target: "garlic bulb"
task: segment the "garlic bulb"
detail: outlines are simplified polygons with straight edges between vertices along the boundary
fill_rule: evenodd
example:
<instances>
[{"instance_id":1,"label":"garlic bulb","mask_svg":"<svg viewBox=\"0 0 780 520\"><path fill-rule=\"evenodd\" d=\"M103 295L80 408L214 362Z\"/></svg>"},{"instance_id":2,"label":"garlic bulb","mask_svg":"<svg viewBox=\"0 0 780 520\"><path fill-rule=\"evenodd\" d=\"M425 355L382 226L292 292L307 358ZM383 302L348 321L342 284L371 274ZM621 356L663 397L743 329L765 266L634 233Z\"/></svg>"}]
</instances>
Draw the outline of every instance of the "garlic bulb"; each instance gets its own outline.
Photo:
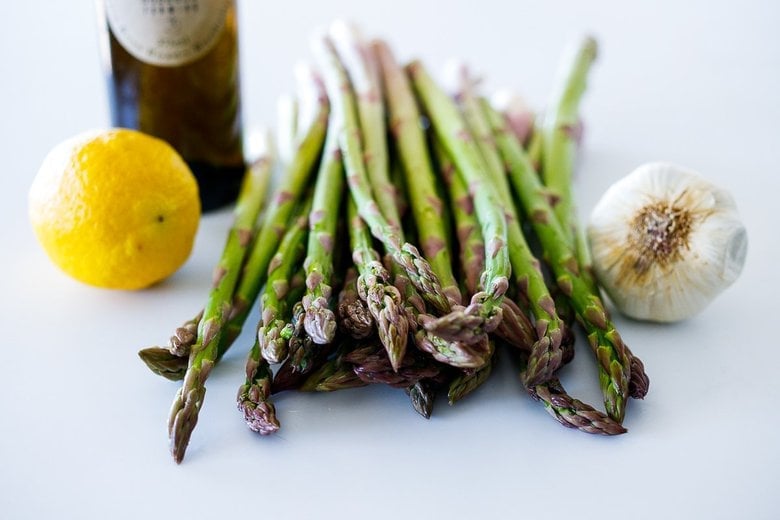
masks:
<instances>
[{"instance_id":1,"label":"garlic bulb","mask_svg":"<svg viewBox=\"0 0 780 520\"><path fill-rule=\"evenodd\" d=\"M596 276L618 309L626 315L638 319L665 322L681 320L698 313L716 296L738 278L744 264L747 247L747 233L739 218L735 204L729 193L711 183L693 171L669 163L650 163L641 166L609 188L593 210L588 228L588 237Z\"/></svg>"}]
</instances>

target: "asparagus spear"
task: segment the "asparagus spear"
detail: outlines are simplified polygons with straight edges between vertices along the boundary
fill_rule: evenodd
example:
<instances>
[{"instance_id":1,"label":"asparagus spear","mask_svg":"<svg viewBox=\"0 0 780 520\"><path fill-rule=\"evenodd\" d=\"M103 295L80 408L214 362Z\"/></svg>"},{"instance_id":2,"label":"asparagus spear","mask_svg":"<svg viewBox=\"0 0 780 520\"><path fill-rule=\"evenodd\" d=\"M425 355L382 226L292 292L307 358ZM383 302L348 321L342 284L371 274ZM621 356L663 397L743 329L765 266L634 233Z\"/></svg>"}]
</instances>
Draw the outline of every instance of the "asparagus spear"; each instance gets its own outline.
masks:
<instances>
[{"instance_id":1,"label":"asparagus spear","mask_svg":"<svg viewBox=\"0 0 780 520\"><path fill-rule=\"evenodd\" d=\"M354 263L358 270L357 289L362 300L366 302L367 307L374 319L379 337L393 366L398 367L406 350L409 325L402 306L401 295L397 288L388 282L389 274L379 260L379 256L373 248L371 242L371 236L364 222L358 213L354 200L350 198L347 203L347 217Z\"/></svg>"},{"instance_id":2,"label":"asparagus spear","mask_svg":"<svg viewBox=\"0 0 780 520\"><path fill-rule=\"evenodd\" d=\"M598 294L598 289L592 271L592 263L589 249L582 226L578 225L573 199L572 186L574 163L581 126L579 115L579 105L586 86L588 74L597 54L597 42L592 37L587 37L562 61L557 83L544 119L541 135L544 170L543 174L545 183L552 199L557 201L554 208L556 217L574 247L579 268L586 282L594 294ZM634 398L643 399L649 388L649 379L644 369L643 363L626 347L627 355L630 360L631 372L629 383L629 395Z\"/></svg>"},{"instance_id":3,"label":"asparagus spear","mask_svg":"<svg viewBox=\"0 0 780 520\"><path fill-rule=\"evenodd\" d=\"M373 194L383 216L391 226L397 229L400 241L406 241L401 219L402 205L399 201L402 193L388 172L389 164L385 107L382 91L382 82L380 66L374 51L367 44L354 26L342 21L337 21L331 27L330 35L354 90L358 117L361 130L365 169ZM399 290L406 306L413 305L417 308L424 309L421 297L401 267L393 262L388 262L386 267L391 273L394 284ZM399 177L400 165L396 162L394 174ZM410 319L410 326L416 326L416 320ZM392 251L385 251L391 255Z\"/></svg>"},{"instance_id":4,"label":"asparagus spear","mask_svg":"<svg viewBox=\"0 0 780 520\"><path fill-rule=\"evenodd\" d=\"M298 129L298 104L295 96L288 94L282 94L277 101L277 144L280 164L285 168L291 163L296 153Z\"/></svg>"},{"instance_id":5,"label":"asparagus spear","mask_svg":"<svg viewBox=\"0 0 780 520\"><path fill-rule=\"evenodd\" d=\"M527 154L536 171L541 171L542 133L539 127L539 117L535 117L529 110L520 96L509 91L503 91L492 97L492 104L502 115L517 140L524 145ZM544 271L545 277L559 317L563 325L562 332L563 337L561 346L563 351L561 363L565 364L573 360L575 336L572 329L576 316L569 303L568 299L552 279L549 271ZM528 239L532 249L538 257L543 256L543 251L536 237L530 234ZM515 196L515 202L518 207L522 206Z\"/></svg>"},{"instance_id":6,"label":"asparagus spear","mask_svg":"<svg viewBox=\"0 0 780 520\"><path fill-rule=\"evenodd\" d=\"M443 292L439 281L428 263L414 246L402 240L399 227L392 225L382 213L372 191L365 165L361 133L357 117L355 97L344 69L330 41L323 37L314 41L314 50L322 69L327 91L334 108L341 116L340 143L347 176L347 183L360 215L370 227L371 232L383 245L393 261L405 270L410 280L426 301L441 312L449 312L450 304Z\"/></svg>"},{"instance_id":7,"label":"asparagus spear","mask_svg":"<svg viewBox=\"0 0 780 520\"><path fill-rule=\"evenodd\" d=\"M572 190L575 157L581 130L579 107L586 86L588 74L598 52L598 43L591 37L585 37L561 63L558 79L543 121L541 130L543 173L545 183L552 199L557 201L554 208L556 217L574 248L580 270L592 293L598 294L598 287L594 279L589 249L583 228L578 223ZM630 360L631 372L629 383L629 395L640 400L646 395L650 384L642 362L626 346L626 353Z\"/></svg>"},{"instance_id":8,"label":"asparagus spear","mask_svg":"<svg viewBox=\"0 0 780 520\"><path fill-rule=\"evenodd\" d=\"M431 144L442 177L444 181L457 231L460 253L460 264L464 274L465 289L472 295L480 290L479 277L484 268L484 243L478 220L475 213L472 198L461 175L456 173L455 166L436 137L432 137ZM526 315L506 296L501 302L502 318L494 333L512 343L522 342L533 343L534 330ZM474 370L461 372L449 381L448 397L450 405L474 390L486 381L492 369L493 357L489 356L481 367Z\"/></svg>"},{"instance_id":9,"label":"asparagus spear","mask_svg":"<svg viewBox=\"0 0 780 520\"><path fill-rule=\"evenodd\" d=\"M296 156L290 165L278 192L269 205L264 223L252 246L242 270L243 276L233 292L233 288L238 278L238 270L218 269L217 282L204 312L198 331L198 340L192 349L183 385L176 394L169 416L168 426L172 455L178 464L183 458L205 396L205 381L219 354L226 346L219 346L223 341L228 345L237 337L264 280L267 268L275 249L280 231L284 229L290 213L309 176L313 164L318 158L324 137L328 108L314 75L309 75L306 81L301 80L303 95L301 102L306 101L318 108L310 110L315 114L305 126L304 137L299 144ZM248 236L244 234L232 239L241 245L240 237L248 242Z\"/></svg>"},{"instance_id":10,"label":"asparagus spear","mask_svg":"<svg viewBox=\"0 0 780 520\"><path fill-rule=\"evenodd\" d=\"M354 92L354 101L360 132L365 170L377 204L384 218L394 227L400 227L400 215L396 199L396 189L390 178L388 168L389 164L385 125L385 113L383 99L379 81L379 70L375 59L356 28L343 20L337 20L331 25L329 33L333 45Z\"/></svg>"},{"instance_id":11,"label":"asparagus spear","mask_svg":"<svg viewBox=\"0 0 780 520\"><path fill-rule=\"evenodd\" d=\"M261 297L262 319L257 331L258 343L262 357L270 363L280 363L287 355L287 341L281 334L287 323L287 309L285 303L285 298L290 288L289 281L298 269L305 249L305 244L308 228L308 216L311 206L311 201L307 200L303 205L298 215L286 232L268 268L267 283Z\"/></svg>"},{"instance_id":12,"label":"asparagus spear","mask_svg":"<svg viewBox=\"0 0 780 520\"><path fill-rule=\"evenodd\" d=\"M327 100L320 80L312 69L300 65L295 72L298 85L298 117L297 128L299 137L294 156L282 175L275 194L272 198L266 211L264 224L255 240L243 271L244 274L233 297L233 306L226 334L231 341L237 337L260 290L265 282L268 266L295 207L305 189L320 155L326 132L329 109Z\"/></svg>"},{"instance_id":13,"label":"asparagus spear","mask_svg":"<svg viewBox=\"0 0 780 520\"><path fill-rule=\"evenodd\" d=\"M388 45L381 41L374 41L371 48L379 62L389 114L389 124L401 162L401 168L409 195L410 204L423 252L441 283L444 292L453 304L461 304L461 295L452 270L452 261L446 239L448 233L443 216L444 203L436 190L436 180L424 133L420 125L421 118L412 89L407 77L396 61Z\"/></svg>"},{"instance_id":14,"label":"asparagus spear","mask_svg":"<svg viewBox=\"0 0 780 520\"><path fill-rule=\"evenodd\" d=\"M593 291L593 285L579 268L573 247L555 216L546 191L527 156L517 141L507 128L503 118L483 99L482 107L490 122L498 146L509 168L510 178L548 258L548 262L556 277L558 285L567 296L585 329L590 343L599 362L600 381L607 411L614 420L621 422L624 416L631 366L631 359L622 340L606 312L599 294Z\"/></svg>"},{"instance_id":15,"label":"asparagus spear","mask_svg":"<svg viewBox=\"0 0 780 520\"><path fill-rule=\"evenodd\" d=\"M470 138L466 127L457 109L448 97L434 82L420 62L416 61L406 67L419 100L430 119L435 133L454 162L473 196L475 208L485 240L485 270L482 276L483 291L473 295L469 306L428 324L428 329L445 338L467 341L480 341L485 334L496 328L501 318L500 304L508 287L508 279L511 273L507 243L507 223L496 188L484 177L484 166L476 144Z\"/></svg>"},{"instance_id":16,"label":"asparagus spear","mask_svg":"<svg viewBox=\"0 0 780 520\"><path fill-rule=\"evenodd\" d=\"M450 303L458 304L462 298L453 274L446 235L447 231L442 217L444 205L436 190L435 179L423 132L419 127L420 116L408 79L395 61L387 45L382 42L375 42L372 47L380 63L391 120L391 126L402 163L402 169L411 199L411 205L423 246L434 272L439 279L445 281L445 291ZM484 363L484 342L475 348L463 343L454 342L434 337L425 330L417 330L414 335L417 345L440 361L457 366L478 366ZM405 294L406 307L413 324L429 319L421 302L416 303L417 295L410 291L411 287L403 286L400 291ZM404 283L397 280L396 285Z\"/></svg>"},{"instance_id":17,"label":"asparagus spear","mask_svg":"<svg viewBox=\"0 0 780 520\"><path fill-rule=\"evenodd\" d=\"M248 426L254 431L264 435L273 433L279 429L279 423L276 417L275 408L270 399L276 380L267 361L261 356L260 351L259 339L255 335L255 342L249 354L246 366L246 383L239 388L237 398L237 406ZM295 301L300 306L300 299L303 293L305 276L302 270L290 280L290 290L286 297L286 306L290 307Z\"/></svg>"},{"instance_id":18,"label":"asparagus spear","mask_svg":"<svg viewBox=\"0 0 780 520\"><path fill-rule=\"evenodd\" d=\"M523 376L524 383L528 386L533 386L553 377L554 372L560 367L562 358L562 345L564 325L557 313L552 296L547 287L538 261L533 255L520 226L519 215L512 200L511 189L505 174L503 163L495 144L490 126L487 121L474 91L474 83L464 66L458 66L456 91L464 118L475 139L484 161L486 173L498 190L504 210L508 216L508 231L510 251L510 259L515 277L528 303L536 324L538 339L532 347Z\"/></svg>"},{"instance_id":19,"label":"asparagus spear","mask_svg":"<svg viewBox=\"0 0 780 520\"><path fill-rule=\"evenodd\" d=\"M267 341L268 332L263 330L264 321L261 321L246 363L246 382L238 389L237 406L249 428L263 435L274 433L280 426L275 414L275 408L270 399L273 377L267 356L264 356L263 341ZM301 268L295 275L291 275L302 254L302 237L298 236L305 232L306 212L307 208L304 204L303 213L286 234L271 264L268 282L263 295L263 318L268 316L266 309L275 307L279 313L283 297L284 310L291 308L293 303L299 303L304 290L304 274ZM282 343L283 347L276 347L275 351L284 350L288 338L279 339L273 337L274 342ZM265 293L274 293L273 298L269 300ZM289 283L284 277L289 275ZM281 355L278 351L274 355Z\"/></svg>"},{"instance_id":20,"label":"asparagus spear","mask_svg":"<svg viewBox=\"0 0 780 520\"><path fill-rule=\"evenodd\" d=\"M580 122L578 111L581 97L585 90L588 72L597 55L597 41L591 37L585 37L575 50L575 52L562 61L558 79L545 114L543 125L543 147L544 181L548 189L557 199L554 209L557 220L563 226L566 236L574 243L576 231L569 226L575 222L572 189L572 173L577 144L576 136L579 132ZM582 252L587 253L587 248Z\"/></svg>"},{"instance_id":21,"label":"asparagus spear","mask_svg":"<svg viewBox=\"0 0 780 520\"><path fill-rule=\"evenodd\" d=\"M475 212L473 200L461 175L455 171L455 166L437 139L432 137L432 146L439 170L444 181L450 206L455 224L459 247L459 264L461 268L466 292L470 294L476 294L480 289L480 278L485 266L485 246L479 221Z\"/></svg>"},{"instance_id":22,"label":"asparagus spear","mask_svg":"<svg viewBox=\"0 0 780 520\"><path fill-rule=\"evenodd\" d=\"M320 345L330 343L334 338L337 326L335 315L332 309L332 291L334 268L333 251L343 190L343 170L337 132L338 125L331 121L315 186L311 216L309 220L309 234L307 256L304 265L307 275L306 281L307 291L303 298L303 306L305 311L304 328L313 342ZM331 114L331 119L336 118L335 114Z\"/></svg>"},{"instance_id":23,"label":"asparagus spear","mask_svg":"<svg viewBox=\"0 0 780 520\"><path fill-rule=\"evenodd\" d=\"M529 158L537 171L543 171L543 144L544 140L542 131L537 127L535 127L529 142L526 147Z\"/></svg>"},{"instance_id":24,"label":"asparagus spear","mask_svg":"<svg viewBox=\"0 0 780 520\"><path fill-rule=\"evenodd\" d=\"M356 29L345 22L339 21L331 26L330 34L336 50L353 87L362 140L365 169L377 206L389 225L397 231L399 241L405 241L398 203L398 191L390 179L388 171L388 154L386 138L385 115L378 61L372 49L368 47ZM391 273L394 284L399 290L404 305L408 312L407 321L414 331L417 327L417 316L425 310L421 297L403 270L398 264L391 262L387 267ZM392 251L385 247L385 251L392 257Z\"/></svg>"},{"instance_id":25,"label":"asparagus spear","mask_svg":"<svg viewBox=\"0 0 780 520\"><path fill-rule=\"evenodd\" d=\"M231 311L233 293L252 239L256 221L263 202L271 171L272 155L263 156L249 168L244 178L234 211L234 220L213 278L211 290L197 329L197 338L191 349L183 385L177 393L172 406L169 422L169 433L172 443L172 453L177 463L181 461L192 431L197 423L197 416L205 395L205 382L214 364L227 347L220 348L222 332Z\"/></svg>"}]
</instances>

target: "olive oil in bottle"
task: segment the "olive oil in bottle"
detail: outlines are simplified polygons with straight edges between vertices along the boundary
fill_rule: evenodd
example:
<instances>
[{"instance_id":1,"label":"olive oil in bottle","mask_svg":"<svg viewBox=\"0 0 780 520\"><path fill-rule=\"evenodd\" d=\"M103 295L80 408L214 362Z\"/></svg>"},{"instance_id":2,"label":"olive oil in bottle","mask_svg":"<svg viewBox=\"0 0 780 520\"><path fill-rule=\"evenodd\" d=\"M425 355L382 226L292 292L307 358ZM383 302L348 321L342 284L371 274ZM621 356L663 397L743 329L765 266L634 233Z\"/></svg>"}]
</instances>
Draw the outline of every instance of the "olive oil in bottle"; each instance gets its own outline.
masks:
<instances>
[{"instance_id":1,"label":"olive oil in bottle","mask_svg":"<svg viewBox=\"0 0 780 520\"><path fill-rule=\"evenodd\" d=\"M112 125L136 129L166 140L184 157L198 180L203 210L207 211L225 205L236 198L244 170L242 143L237 17L235 0L97 0L99 21L103 35L102 48L108 79Z\"/></svg>"}]
</instances>

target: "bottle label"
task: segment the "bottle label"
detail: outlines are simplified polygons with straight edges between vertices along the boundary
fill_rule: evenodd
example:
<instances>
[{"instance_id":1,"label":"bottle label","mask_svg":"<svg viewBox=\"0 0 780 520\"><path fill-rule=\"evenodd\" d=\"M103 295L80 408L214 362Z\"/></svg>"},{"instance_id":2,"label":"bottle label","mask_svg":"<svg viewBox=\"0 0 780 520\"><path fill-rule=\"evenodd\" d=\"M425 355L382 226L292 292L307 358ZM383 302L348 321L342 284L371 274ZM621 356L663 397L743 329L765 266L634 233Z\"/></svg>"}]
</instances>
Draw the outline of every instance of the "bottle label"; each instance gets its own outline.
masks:
<instances>
[{"instance_id":1,"label":"bottle label","mask_svg":"<svg viewBox=\"0 0 780 520\"><path fill-rule=\"evenodd\" d=\"M178 66L191 62L204 55L215 45L224 27L232 0L105 0L106 17L112 32L122 46L138 60L158 66Z\"/></svg>"}]
</instances>

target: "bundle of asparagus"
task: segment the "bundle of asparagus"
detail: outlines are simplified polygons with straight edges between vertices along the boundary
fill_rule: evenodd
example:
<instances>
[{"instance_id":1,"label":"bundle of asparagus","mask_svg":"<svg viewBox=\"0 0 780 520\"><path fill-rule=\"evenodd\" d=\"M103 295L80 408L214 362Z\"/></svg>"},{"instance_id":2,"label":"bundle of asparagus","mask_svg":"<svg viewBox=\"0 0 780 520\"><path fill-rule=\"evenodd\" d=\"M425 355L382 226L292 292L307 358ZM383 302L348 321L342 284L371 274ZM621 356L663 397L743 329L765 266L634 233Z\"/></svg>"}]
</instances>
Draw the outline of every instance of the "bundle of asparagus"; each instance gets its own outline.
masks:
<instances>
[{"instance_id":1,"label":"bundle of asparagus","mask_svg":"<svg viewBox=\"0 0 780 520\"><path fill-rule=\"evenodd\" d=\"M182 383L171 409L169 428L173 457L181 462L202 406L209 372L236 339L259 297L260 307L256 338L248 353L245 380L238 390L238 407L250 429L267 435L280 429L271 395L285 390L331 391L380 383L406 390L417 413L430 418L437 393L446 393L450 405L472 392L489 378L500 348L508 348L522 363L521 380L528 393L561 424L590 433L620 434L628 397L643 398L649 385L641 361L624 345L601 300L575 216L571 184L579 103L596 49L595 40L586 39L573 59L567 61L542 125L517 130L515 114L497 109L480 94L478 84L463 67L459 68L450 95L437 84L419 60L401 67L384 41L365 41L353 26L339 20L312 41L316 66L297 69L298 96L283 99L279 128L280 162L269 142L260 159L249 168L235 210L235 222L229 234L204 309L177 329L167 348L151 347L139 352L152 371ZM582 326L598 362L606 414L568 395L559 381L558 370L572 358L575 320ZM277 189L262 211L270 175L274 169L282 170Z\"/></svg>"}]
</instances>

